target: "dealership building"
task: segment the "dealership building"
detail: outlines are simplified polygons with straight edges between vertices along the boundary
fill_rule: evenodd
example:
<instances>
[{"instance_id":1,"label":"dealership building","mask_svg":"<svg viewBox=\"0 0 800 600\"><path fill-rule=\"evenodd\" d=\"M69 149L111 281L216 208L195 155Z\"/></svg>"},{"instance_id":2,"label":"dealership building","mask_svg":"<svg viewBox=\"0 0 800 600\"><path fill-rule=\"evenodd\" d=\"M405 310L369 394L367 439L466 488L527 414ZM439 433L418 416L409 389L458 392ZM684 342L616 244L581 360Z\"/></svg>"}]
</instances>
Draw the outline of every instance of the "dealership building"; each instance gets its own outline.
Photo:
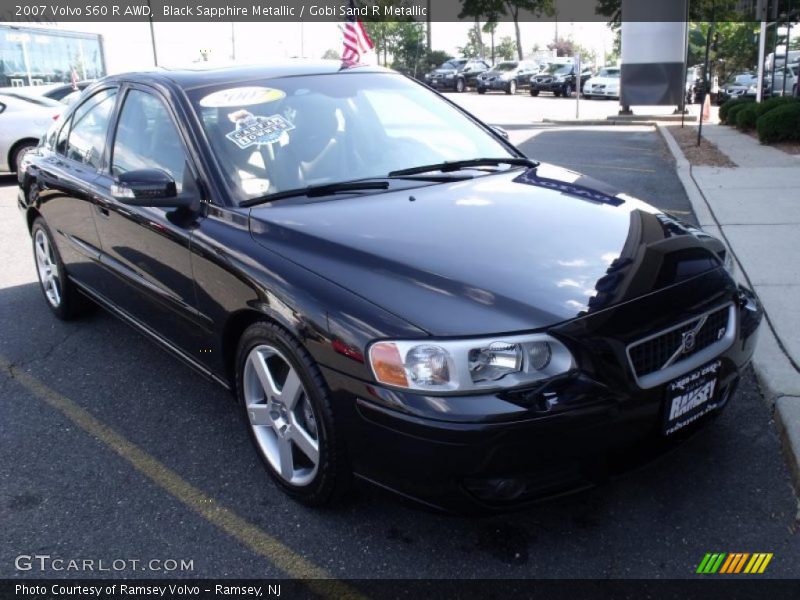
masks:
<instances>
[{"instance_id":1,"label":"dealership building","mask_svg":"<svg viewBox=\"0 0 800 600\"><path fill-rule=\"evenodd\" d=\"M21 87L71 82L74 73L78 80L90 80L102 77L106 74L106 68L102 36L98 34L73 32L53 29L0 25L0 87Z\"/></svg>"}]
</instances>

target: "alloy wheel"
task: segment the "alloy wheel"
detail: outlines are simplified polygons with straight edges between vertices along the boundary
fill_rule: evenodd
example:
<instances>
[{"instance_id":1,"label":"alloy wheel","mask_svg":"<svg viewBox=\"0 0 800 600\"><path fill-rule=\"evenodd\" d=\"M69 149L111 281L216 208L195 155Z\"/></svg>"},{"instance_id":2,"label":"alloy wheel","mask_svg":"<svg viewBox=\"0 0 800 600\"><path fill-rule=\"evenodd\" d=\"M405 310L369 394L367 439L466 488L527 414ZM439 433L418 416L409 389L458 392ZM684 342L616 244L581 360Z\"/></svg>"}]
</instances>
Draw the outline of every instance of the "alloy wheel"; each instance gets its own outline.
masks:
<instances>
[{"instance_id":1,"label":"alloy wheel","mask_svg":"<svg viewBox=\"0 0 800 600\"><path fill-rule=\"evenodd\" d=\"M459 78L456 82L456 91L459 93L463 93L465 90L465 82L463 79Z\"/></svg>"},{"instance_id":2,"label":"alloy wheel","mask_svg":"<svg viewBox=\"0 0 800 600\"><path fill-rule=\"evenodd\" d=\"M248 355L245 363L243 377L243 391L248 418L258 447L276 474L287 483L299 487L309 485L316 476L320 461L318 417L297 371L280 351L272 346L262 344L253 348Z\"/></svg>"},{"instance_id":3,"label":"alloy wheel","mask_svg":"<svg viewBox=\"0 0 800 600\"><path fill-rule=\"evenodd\" d=\"M43 229L40 228L36 231L34 239L35 251L35 258L38 276L48 301L53 308L57 308L61 305L62 299L61 283L56 259L48 237Z\"/></svg>"}]
</instances>

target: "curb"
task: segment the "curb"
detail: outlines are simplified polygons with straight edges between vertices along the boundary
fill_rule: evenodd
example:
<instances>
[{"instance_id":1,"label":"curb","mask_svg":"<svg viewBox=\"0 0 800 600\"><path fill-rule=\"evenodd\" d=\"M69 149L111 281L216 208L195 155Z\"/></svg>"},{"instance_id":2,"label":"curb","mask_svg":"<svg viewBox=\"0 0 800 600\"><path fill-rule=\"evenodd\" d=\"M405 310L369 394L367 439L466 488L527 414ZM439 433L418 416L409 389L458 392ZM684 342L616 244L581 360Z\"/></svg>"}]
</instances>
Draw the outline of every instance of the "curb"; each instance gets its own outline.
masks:
<instances>
[{"instance_id":1,"label":"curb","mask_svg":"<svg viewBox=\"0 0 800 600\"><path fill-rule=\"evenodd\" d=\"M541 123L564 126L657 126L657 121L639 121L608 119L557 119L543 118Z\"/></svg>"},{"instance_id":2,"label":"curb","mask_svg":"<svg viewBox=\"0 0 800 600\"><path fill-rule=\"evenodd\" d=\"M778 432L796 489L800 489L800 397L786 394L786 388L800 389L800 378L783 352L780 343L768 323L763 323L759 335L759 340L751 362L767 404L772 409ZM676 172L686 192L701 227L720 238L728 246L727 240L705 199L692 176L692 168L672 135L664 125L659 124L655 126L660 133L676 162ZM734 250L733 254L738 266L739 279L746 274Z\"/></svg>"}]
</instances>

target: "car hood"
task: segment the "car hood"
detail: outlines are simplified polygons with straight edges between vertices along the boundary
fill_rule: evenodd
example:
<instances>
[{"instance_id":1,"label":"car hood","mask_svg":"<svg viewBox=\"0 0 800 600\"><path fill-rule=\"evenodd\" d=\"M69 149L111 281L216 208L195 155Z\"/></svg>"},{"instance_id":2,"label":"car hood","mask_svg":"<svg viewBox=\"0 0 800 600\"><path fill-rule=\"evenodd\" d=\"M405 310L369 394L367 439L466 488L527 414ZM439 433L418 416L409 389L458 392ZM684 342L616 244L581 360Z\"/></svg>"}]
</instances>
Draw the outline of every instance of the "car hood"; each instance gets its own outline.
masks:
<instances>
[{"instance_id":1,"label":"car hood","mask_svg":"<svg viewBox=\"0 0 800 600\"><path fill-rule=\"evenodd\" d=\"M342 286L433 335L452 336L504 333L542 328L624 302L718 266L719 242L658 212L655 208L574 172L548 165L531 170L518 169L458 182L429 185L419 188L324 201L285 201L253 208L250 217L251 234L259 244Z\"/></svg>"},{"instance_id":2,"label":"car hood","mask_svg":"<svg viewBox=\"0 0 800 600\"><path fill-rule=\"evenodd\" d=\"M594 85L604 85L612 87L616 85L618 86L621 78L603 77L591 77L587 82L587 84Z\"/></svg>"}]
</instances>

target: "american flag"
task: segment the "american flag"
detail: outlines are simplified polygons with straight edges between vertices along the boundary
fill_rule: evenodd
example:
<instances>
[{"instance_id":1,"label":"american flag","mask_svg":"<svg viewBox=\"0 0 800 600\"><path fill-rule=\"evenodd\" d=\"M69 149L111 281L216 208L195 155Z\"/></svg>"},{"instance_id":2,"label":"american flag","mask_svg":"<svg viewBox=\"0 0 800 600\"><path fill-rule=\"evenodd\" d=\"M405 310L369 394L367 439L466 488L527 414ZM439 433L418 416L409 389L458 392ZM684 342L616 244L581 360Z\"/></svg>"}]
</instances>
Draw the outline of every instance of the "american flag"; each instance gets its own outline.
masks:
<instances>
[{"instance_id":1,"label":"american flag","mask_svg":"<svg viewBox=\"0 0 800 600\"><path fill-rule=\"evenodd\" d=\"M354 0L349 0L349 6L351 10L343 29L343 46L342 61L346 63L357 63L361 61L362 55L375 47L364 26L355 14L356 5Z\"/></svg>"}]
</instances>

